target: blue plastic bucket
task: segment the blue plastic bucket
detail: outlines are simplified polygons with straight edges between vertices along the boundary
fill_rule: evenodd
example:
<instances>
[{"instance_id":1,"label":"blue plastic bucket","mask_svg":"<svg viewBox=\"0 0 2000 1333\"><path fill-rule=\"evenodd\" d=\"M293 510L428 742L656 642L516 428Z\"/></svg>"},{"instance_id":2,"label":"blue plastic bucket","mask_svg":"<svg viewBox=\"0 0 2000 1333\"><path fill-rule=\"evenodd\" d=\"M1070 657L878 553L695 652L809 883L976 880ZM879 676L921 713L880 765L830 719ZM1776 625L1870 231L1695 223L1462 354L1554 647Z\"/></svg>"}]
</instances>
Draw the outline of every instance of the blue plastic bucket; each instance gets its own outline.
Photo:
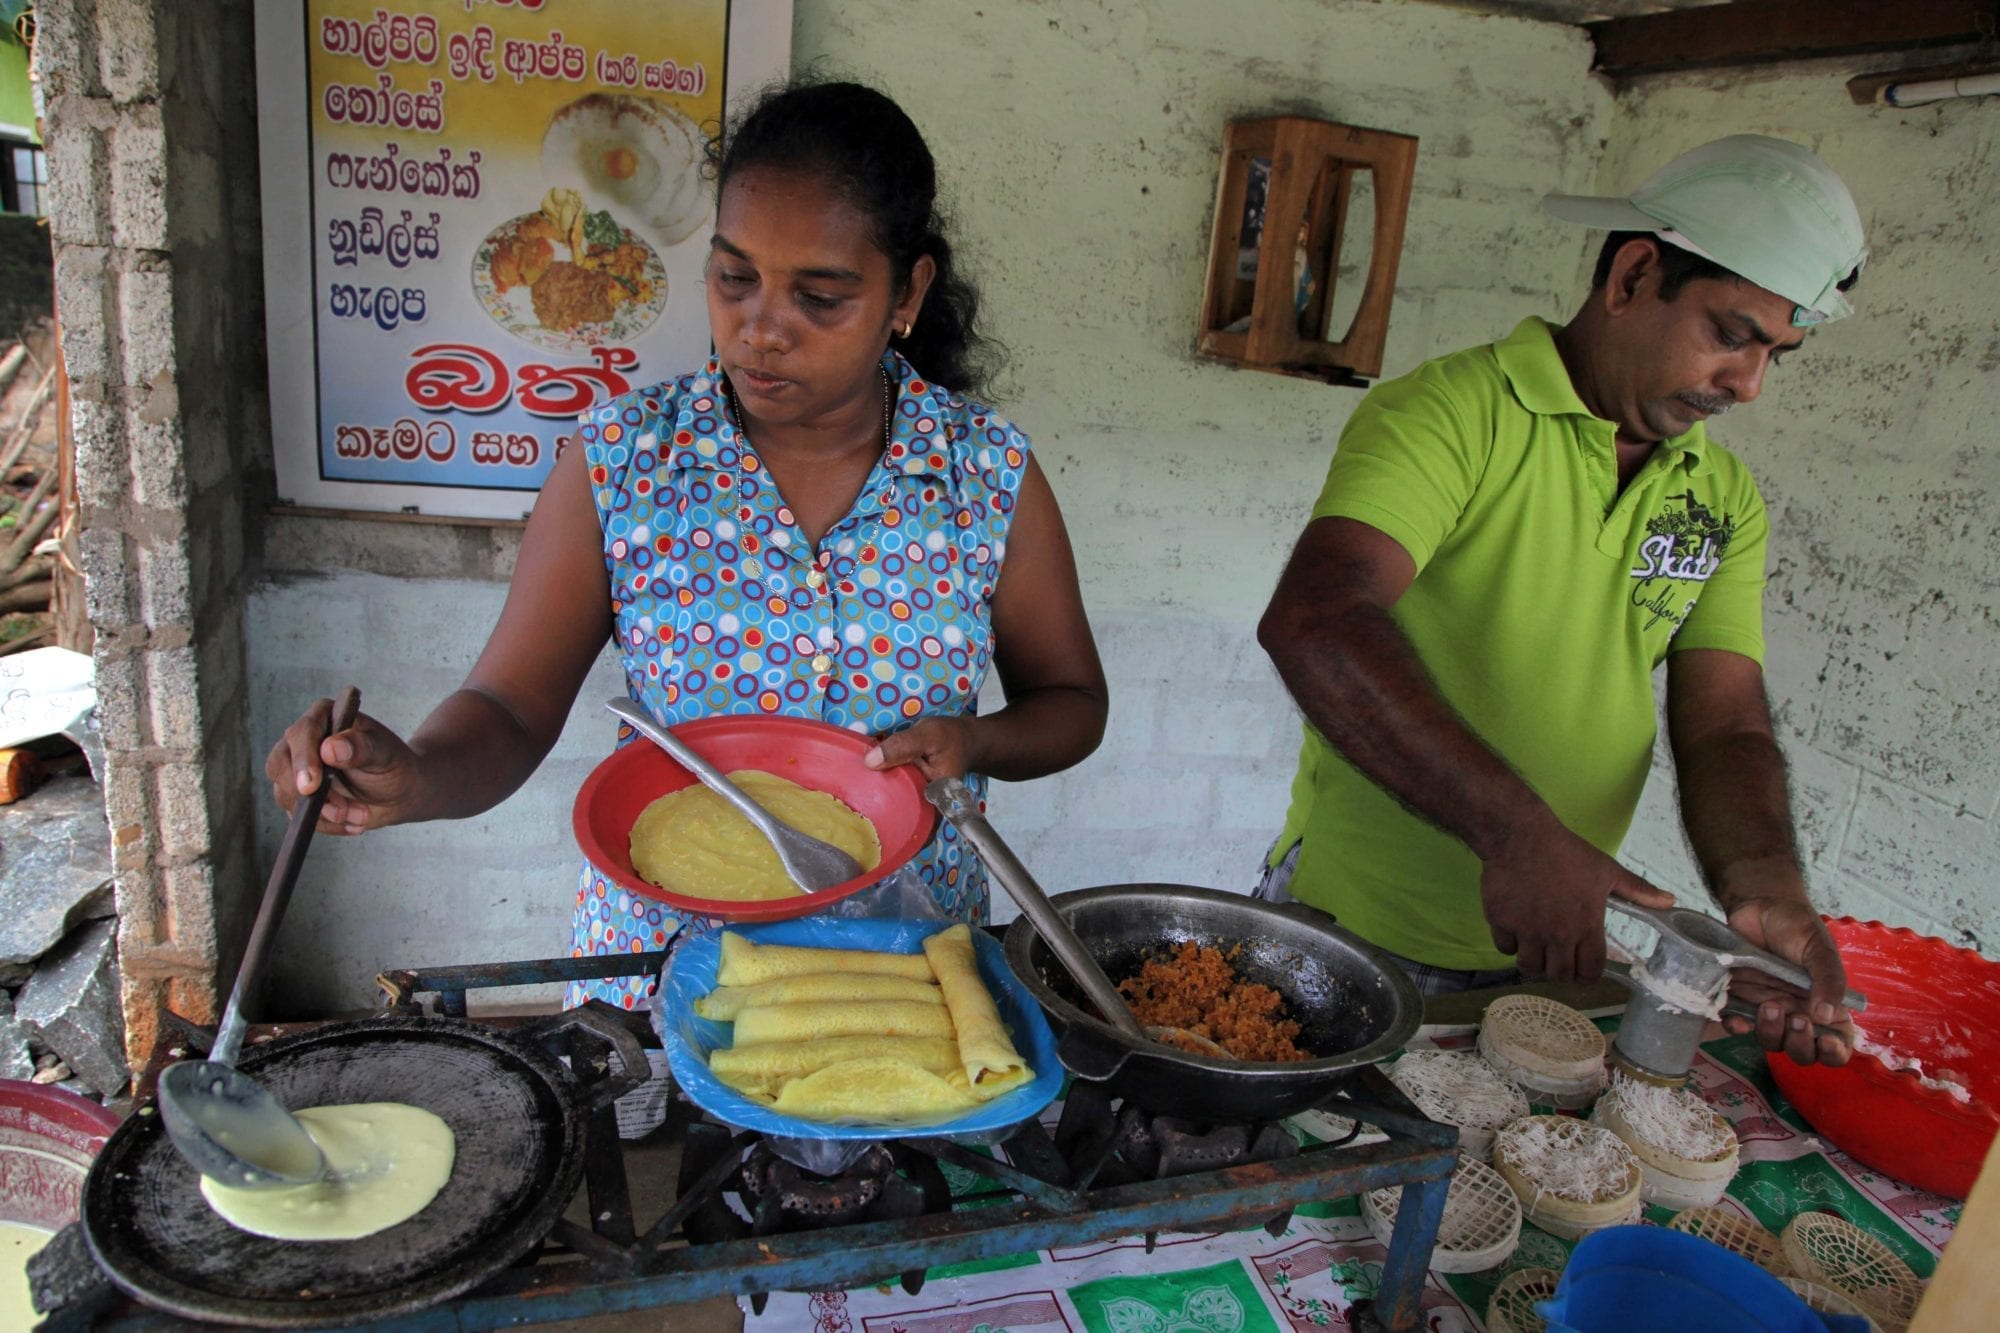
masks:
<instances>
[{"instance_id":1,"label":"blue plastic bucket","mask_svg":"<svg viewBox=\"0 0 2000 1333\"><path fill-rule=\"evenodd\" d=\"M1866 1320L1816 1313L1795 1293L1757 1265L1712 1242L1694 1236L1650 1226L1627 1225L1591 1233L1577 1245L1553 1298L1538 1305L1550 1329L1573 1333L1747 1333L1867 1333Z\"/></svg>"}]
</instances>

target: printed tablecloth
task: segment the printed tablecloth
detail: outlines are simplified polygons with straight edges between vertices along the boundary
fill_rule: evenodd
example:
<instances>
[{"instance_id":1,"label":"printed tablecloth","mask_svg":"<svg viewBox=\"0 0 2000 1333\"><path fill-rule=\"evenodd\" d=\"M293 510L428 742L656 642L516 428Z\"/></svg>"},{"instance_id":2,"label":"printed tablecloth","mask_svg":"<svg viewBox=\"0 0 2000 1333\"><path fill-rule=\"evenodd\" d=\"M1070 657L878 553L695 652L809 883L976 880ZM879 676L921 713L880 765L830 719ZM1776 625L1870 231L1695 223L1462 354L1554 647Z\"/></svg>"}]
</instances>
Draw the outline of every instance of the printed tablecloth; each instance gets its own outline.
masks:
<instances>
[{"instance_id":1,"label":"printed tablecloth","mask_svg":"<svg viewBox=\"0 0 2000 1333\"><path fill-rule=\"evenodd\" d=\"M746 1319L746 1329L857 1333L1261 1333L1348 1327L1351 1302L1375 1296L1386 1252L1361 1219L1358 1198L1302 1205L1277 1239L1263 1229L1211 1234L1161 1234L1149 1256L1142 1237L1017 1254L932 1271L914 1297L894 1283L836 1293L773 1293L763 1314ZM1776 1233L1802 1211L1834 1211L1877 1236L1927 1280L1958 1220L1961 1204L1879 1175L1817 1138L1777 1092L1753 1038L1738 1036L1705 1045L1693 1070L1695 1086L1732 1123L1741 1142L1741 1166L1724 1202ZM1503 1265L1478 1275L1427 1275L1423 1300L1426 1327L1436 1333L1478 1333L1488 1299L1504 1275L1521 1268L1561 1269L1574 1245L1524 1224L1519 1248ZM1303 1143L1323 1142L1338 1132L1327 1117L1309 1113L1290 1122ZM1429 1029L1412 1045L1470 1046L1472 1029ZM983 1182L947 1165L955 1196L972 1192ZM1648 1205L1645 1219L1663 1225L1673 1213ZM1600 1028L1616 1029L1616 1015L1599 1017Z\"/></svg>"}]
</instances>

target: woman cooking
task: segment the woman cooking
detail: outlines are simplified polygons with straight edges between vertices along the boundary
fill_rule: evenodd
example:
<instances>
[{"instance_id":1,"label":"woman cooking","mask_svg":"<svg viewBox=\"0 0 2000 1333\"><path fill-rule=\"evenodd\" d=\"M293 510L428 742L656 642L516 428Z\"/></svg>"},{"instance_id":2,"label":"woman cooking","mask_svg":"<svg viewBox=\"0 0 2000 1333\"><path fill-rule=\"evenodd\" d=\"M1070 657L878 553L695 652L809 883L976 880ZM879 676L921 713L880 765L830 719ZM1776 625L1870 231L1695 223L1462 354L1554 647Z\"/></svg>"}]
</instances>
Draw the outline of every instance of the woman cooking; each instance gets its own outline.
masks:
<instances>
[{"instance_id":1,"label":"woman cooking","mask_svg":"<svg viewBox=\"0 0 2000 1333\"><path fill-rule=\"evenodd\" d=\"M265 768L286 810L321 781L323 763L340 769L317 828L350 835L403 822L478 815L516 791L553 746L600 648L614 637L632 697L669 726L712 714L764 713L818 719L880 737L869 766L917 765L925 775L1028 780L1079 763L1101 740L1108 696L1057 502L1022 433L966 394L981 388L975 297L937 226L934 161L915 125L888 97L855 84L800 85L766 95L718 149L718 216L705 278L714 355L704 367L593 409L550 473L527 526L502 617L465 682L405 740L370 716L330 736L331 701L318 700L271 750ZM658 948L682 921L666 904L629 897L586 863L579 879L574 955ZM984 920L988 898L983 873L946 824L913 866L939 906L957 920ZM653 986L646 978L575 983L570 1002L596 997L632 1009ZM990 660L998 665L1006 706L980 717L975 703Z\"/></svg>"}]
</instances>

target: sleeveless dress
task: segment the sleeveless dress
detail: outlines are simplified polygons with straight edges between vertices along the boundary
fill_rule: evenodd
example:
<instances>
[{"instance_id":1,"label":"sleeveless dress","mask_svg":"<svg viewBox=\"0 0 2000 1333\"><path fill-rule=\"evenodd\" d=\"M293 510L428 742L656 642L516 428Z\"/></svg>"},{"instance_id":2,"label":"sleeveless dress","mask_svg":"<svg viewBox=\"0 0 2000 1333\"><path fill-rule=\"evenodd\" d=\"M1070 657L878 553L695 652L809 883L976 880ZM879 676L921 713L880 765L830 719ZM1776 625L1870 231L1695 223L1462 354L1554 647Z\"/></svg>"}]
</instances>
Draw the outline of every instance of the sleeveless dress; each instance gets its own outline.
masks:
<instances>
[{"instance_id":1,"label":"sleeveless dress","mask_svg":"<svg viewBox=\"0 0 2000 1333\"><path fill-rule=\"evenodd\" d=\"M924 380L892 349L882 361L896 392L889 442L848 513L812 546L747 440L730 421L719 363L623 396L582 416L579 435L600 521L614 613L614 633L630 695L666 726L718 714L768 714L818 719L867 735L892 732L926 716L972 715L995 646L990 607L1030 446L1025 436L991 410ZM721 924L630 893L585 862L579 880L571 956L658 950L685 925L690 937ZM911 867L946 915L975 924L986 919L985 873L948 823ZM643 1007L656 977L571 983L568 1003L597 998L627 1009ZM985 780L968 774L967 782L983 800Z\"/></svg>"}]
</instances>

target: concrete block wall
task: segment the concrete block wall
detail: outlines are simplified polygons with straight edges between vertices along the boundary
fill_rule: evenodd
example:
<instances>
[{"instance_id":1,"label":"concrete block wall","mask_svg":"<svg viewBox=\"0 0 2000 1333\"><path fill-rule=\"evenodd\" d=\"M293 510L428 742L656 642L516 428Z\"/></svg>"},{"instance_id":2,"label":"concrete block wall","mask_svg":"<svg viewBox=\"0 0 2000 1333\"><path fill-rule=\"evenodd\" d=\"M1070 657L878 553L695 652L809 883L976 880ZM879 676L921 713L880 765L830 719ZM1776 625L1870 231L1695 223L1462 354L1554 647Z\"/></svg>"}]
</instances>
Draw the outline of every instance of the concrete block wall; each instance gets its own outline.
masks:
<instances>
[{"instance_id":1,"label":"concrete block wall","mask_svg":"<svg viewBox=\"0 0 2000 1333\"><path fill-rule=\"evenodd\" d=\"M242 605L247 505L268 465L260 293L243 275L259 272L254 107L248 6L201 0L46 0L37 6L36 72L45 113L58 310L72 398L88 614L96 630L96 666L108 770L102 775L114 845L128 1044L136 1060L149 1053L162 1004L200 1022L215 1017L217 970L239 946L252 880Z\"/></svg>"}]
</instances>

